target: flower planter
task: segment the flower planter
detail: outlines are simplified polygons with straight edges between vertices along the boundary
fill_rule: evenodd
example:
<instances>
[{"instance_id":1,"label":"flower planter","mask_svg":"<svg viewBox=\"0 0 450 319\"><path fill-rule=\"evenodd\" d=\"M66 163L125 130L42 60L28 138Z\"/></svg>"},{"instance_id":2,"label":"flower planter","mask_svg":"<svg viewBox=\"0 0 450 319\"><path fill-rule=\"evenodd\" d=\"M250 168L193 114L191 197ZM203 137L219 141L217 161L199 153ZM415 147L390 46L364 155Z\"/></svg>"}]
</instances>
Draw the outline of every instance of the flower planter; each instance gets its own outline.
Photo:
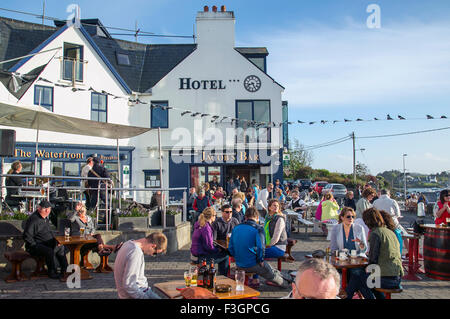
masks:
<instances>
[{"instance_id":1,"label":"flower planter","mask_svg":"<svg viewBox=\"0 0 450 319\"><path fill-rule=\"evenodd\" d=\"M151 227L160 226L162 225L161 212L159 209L154 209L156 210L151 210L149 213L149 224Z\"/></svg>"},{"instance_id":2,"label":"flower planter","mask_svg":"<svg viewBox=\"0 0 450 319\"><path fill-rule=\"evenodd\" d=\"M148 228L148 218L146 217L116 217L117 219L117 230L121 231L137 229L144 229Z\"/></svg>"},{"instance_id":3,"label":"flower planter","mask_svg":"<svg viewBox=\"0 0 450 319\"><path fill-rule=\"evenodd\" d=\"M182 221L182 214L170 215L172 214L166 214L166 226L169 227L174 227L181 223Z\"/></svg>"},{"instance_id":4,"label":"flower planter","mask_svg":"<svg viewBox=\"0 0 450 319\"><path fill-rule=\"evenodd\" d=\"M23 227L25 223L25 220L0 220L0 234L3 235L22 235L23 233Z\"/></svg>"}]
</instances>

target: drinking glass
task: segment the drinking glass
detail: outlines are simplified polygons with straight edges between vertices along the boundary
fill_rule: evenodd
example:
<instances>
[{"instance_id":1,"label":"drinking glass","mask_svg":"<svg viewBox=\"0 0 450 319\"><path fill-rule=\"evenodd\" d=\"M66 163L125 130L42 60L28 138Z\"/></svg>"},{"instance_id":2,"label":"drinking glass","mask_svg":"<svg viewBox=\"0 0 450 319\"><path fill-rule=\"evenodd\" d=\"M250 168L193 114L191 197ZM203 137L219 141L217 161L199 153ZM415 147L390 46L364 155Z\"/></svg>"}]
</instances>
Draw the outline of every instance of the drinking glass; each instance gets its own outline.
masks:
<instances>
[{"instance_id":1,"label":"drinking glass","mask_svg":"<svg viewBox=\"0 0 450 319\"><path fill-rule=\"evenodd\" d=\"M80 236L83 237L85 236L85 229L86 228L82 227L80 229Z\"/></svg>"},{"instance_id":2,"label":"drinking glass","mask_svg":"<svg viewBox=\"0 0 450 319\"><path fill-rule=\"evenodd\" d=\"M64 232L66 241L67 240L68 240L70 236L70 229L69 227L65 227Z\"/></svg>"},{"instance_id":3,"label":"drinking glass","mask_svg":"<svg viewBox=\"0 0 450 319\"><path fill-rule=\"evenodd\" d=\"M244 290L245 276L245 271L243 270L236 270L235 275L236 287L236 291L242 291Z\"/></svg>"},{"instance_id":4,"label":"drinking glass","mask_svg":"<svg viewBox=\"0 0 450 319\"><path fill-rule=\"evenodd\" d=\"M186 287L190 287L192 278L192 275L190 271L185 271L184 274L184 278Z\"/></svg>"},{"instance_id":5,"label":"drinking glass","mask_svg":"<svg viewBox=\"0 0 450 319\"><path fill-rule=\"evenodd\" d=\"M198 269L197 266L192 266L190 267L191 279L191 286L197 286Z\"/></svg>"},{"instance_id":6,"label":"drinking glass","mask_svg":"<svg viewBox=\"0 0 450 319\"><path fill-rule=\"evenodd\" d=\"M447 227L448 226L450 226L450 218L446 218Z\"/></svg>"}]
</instances>

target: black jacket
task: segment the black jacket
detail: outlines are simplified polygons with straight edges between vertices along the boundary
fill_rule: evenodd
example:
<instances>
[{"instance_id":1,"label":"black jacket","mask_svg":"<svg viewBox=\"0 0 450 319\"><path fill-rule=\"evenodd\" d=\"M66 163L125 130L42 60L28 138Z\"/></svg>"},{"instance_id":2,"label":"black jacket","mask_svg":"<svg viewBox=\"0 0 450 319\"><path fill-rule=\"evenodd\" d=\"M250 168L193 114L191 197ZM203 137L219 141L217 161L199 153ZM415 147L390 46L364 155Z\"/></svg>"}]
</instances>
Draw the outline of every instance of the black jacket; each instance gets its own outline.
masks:
<instances>
[{"instance_id":1,"label":"black jacket","mask_svg":"<svg viewBox=\"0 0 450 319\"><path fill-rule=\"evenodd\" d=\"M50 227L50 222L48 218L44 218L36 211L26 220L24 229L23 238L25 242L25 249L28 251L34 248L37 244L41 244L52 248L56 247L57 243L52 231Z\"/></svg>"},{"instance_id":2,"label":"black jacket","mask_svg":"<svg viewBox=\"0 0 450 319\"><path fill-rule=\"evenodd\" d=\"M94 165L88 174L88 177L95 177L99 178L91 171L95 171L100 177L109 178L110 178L110 175L107 169L102 165L98 163L94 163ZM98 188L98 186L99 180L88 180L88 184L90 188Z\"/></svg>"},{"instance_id":3,"label":"black jacket","mask_svg":"<svg viewBox=\"0 0 450 319\"><path fill-rule=\"evenodd\" d=\"M227 224L222 217L218 218L212 223L213 233L214 240L226 240L227 233L231 233L234 227L238 225L240 223L239 222L236 218L232 217L230 221Z\"/></svg>"},{"instance_id":4,"label":"black jacket","mask_svg":"<svg viewBox=\"0 0 450 319\"><path fill-rule=\"evenodd\" d=\"M25 183L23 183L23 178L18 175L17 176L7 177L5 182L6 186L21 186ZM17 195L18 193L18 188L7 188L7 196L5 197L9 198L13 195ZM18 173L14 173L12 174L16 174Z\"/></svg>"}]
</instances>

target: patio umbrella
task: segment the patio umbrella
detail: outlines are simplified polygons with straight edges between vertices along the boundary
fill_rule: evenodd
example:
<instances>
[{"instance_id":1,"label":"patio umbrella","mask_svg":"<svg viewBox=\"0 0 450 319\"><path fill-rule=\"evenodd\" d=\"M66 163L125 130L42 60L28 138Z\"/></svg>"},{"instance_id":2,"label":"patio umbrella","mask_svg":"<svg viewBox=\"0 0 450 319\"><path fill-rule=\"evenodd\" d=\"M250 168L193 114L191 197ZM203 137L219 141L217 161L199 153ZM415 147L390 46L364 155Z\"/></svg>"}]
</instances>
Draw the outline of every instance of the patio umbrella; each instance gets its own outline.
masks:
<instances>
[{"instance_id":1,"label":"patio umbrella","mask_svg":"<svg viewBox=\"0 0 450 319\"><path fill-rule=\"evenodd\" d=\"M39 137L39 130L100 137L108 138L117 140L118 163L119 177L120 184L120 167L119 144L119 139L135 137L152 129L148 128L100 122L57 114L51 112L40 106L20 106L4 103L0 103L0 125L32 129L36 129L36 153L38 149ZM35 154L35 176L37 167L37 158Z\"/></svg>"}]
</instances>

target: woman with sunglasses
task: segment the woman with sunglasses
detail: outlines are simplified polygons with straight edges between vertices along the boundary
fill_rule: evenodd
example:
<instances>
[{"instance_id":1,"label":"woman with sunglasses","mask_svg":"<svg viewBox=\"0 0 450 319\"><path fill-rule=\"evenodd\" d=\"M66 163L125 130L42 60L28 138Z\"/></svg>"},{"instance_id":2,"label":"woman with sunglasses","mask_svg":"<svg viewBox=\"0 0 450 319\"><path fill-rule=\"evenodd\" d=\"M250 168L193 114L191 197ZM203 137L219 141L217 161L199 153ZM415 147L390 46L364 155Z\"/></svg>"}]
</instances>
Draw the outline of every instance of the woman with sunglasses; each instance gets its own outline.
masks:
<instances>
[{"instance_id":1,"label":"woman with sunglasses","mask_svg":"<svg viewBox=\"0 0 450 319\"><path fill-rule=\"evenodd\" d=\"M436 215L435 224L438 225L444 223L445 225L447 217L448 218L450 218L450 194L449 190L442 190L440 193L439 201L437 202L438 208L438 212L437 210Z\"/></svg>"},{"instance_id":2,"label":"woman with sunglasses","mask_svg":"<svg viewBox=\"0 0 450 319\"><path fill-rule=\"evenodd\" d=\"M331 233L331 237L330 248L332 252L339 250L348 249L349 251L354 250L360 250L361 253L365 253L367 249L367 242L365 232L362 226L354 224L354 221L356 217L355 211L350 207L344 207L339 215L339 219L338 224L333 227Z\"/></svg>"},{"instance_id":3,"label":"woman with sunglasses","mask_svg":"<svg viewBox=\"0 0 450 319\"><path fill-rule=\"evenodd\" d=\"M354 224L356 214L352 207L343 207L339 216L338 224L333 227L331 231L330 246L331 253L341 250L346 249L350 252L353 250L358 250L362 253L366 252L368 247L365 232L362 226ZM351 299L356 291L359 284L359 280L364 274L364 270L360 268L350 268L347 273L347 281L348 283L346 291L348 298Z\"/></svg>"}]
</instances>

